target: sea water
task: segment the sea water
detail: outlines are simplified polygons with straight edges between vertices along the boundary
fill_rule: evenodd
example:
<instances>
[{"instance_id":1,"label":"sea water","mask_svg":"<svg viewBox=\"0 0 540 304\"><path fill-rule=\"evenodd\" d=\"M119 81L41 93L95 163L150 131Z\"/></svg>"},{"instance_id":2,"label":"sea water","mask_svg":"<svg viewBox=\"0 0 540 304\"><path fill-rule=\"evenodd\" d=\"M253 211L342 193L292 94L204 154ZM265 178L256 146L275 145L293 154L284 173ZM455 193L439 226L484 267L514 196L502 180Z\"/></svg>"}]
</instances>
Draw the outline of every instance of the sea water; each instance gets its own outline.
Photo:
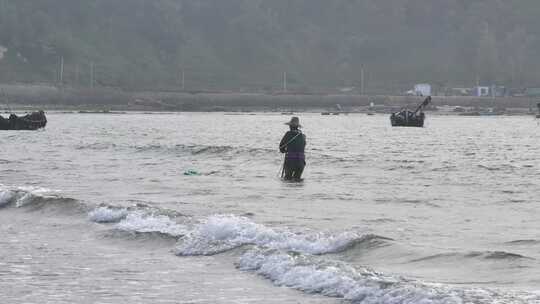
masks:
<instances>
[{"instance_id":1,"label":"sea water","mask_svg":"<svg viewBox=\"0 0 540 304\"><path fill-rule=\"evenodd\" d=\"M98 114L48 113L49 125L38 132L4 131L0 134L0 303L423 303L540 303L540 241L538 197L540 193L540 126L532 117L483 117L429 116L425 128L391 128L388 116L299 114L307 139L305 180L301 183L282 182L279 178L283 157L277 149L290 117L269 113L234 115L226 113L152 113Z\"/></svg>"}]
</instances>

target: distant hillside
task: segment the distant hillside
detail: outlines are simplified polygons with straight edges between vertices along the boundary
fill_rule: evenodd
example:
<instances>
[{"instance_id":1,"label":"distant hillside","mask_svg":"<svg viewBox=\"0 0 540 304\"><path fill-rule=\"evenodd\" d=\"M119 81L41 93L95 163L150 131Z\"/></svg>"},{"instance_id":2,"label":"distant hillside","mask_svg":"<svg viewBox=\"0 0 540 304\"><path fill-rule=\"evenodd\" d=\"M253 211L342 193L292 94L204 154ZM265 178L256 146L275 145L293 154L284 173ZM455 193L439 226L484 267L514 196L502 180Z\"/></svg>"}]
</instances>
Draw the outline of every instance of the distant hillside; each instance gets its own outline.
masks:
<instances>
[{"instance_id":1,"label":"distant hillside","mask_svg":"<svg viewBox=\"0 0 540 304\"><path fill-rule=\"evenodd\" d=\"M95 85L128 88L179 88L183 70L186 89L255 90L280 88L282 72L287 72L289 88L305 91L335 87L359 86L363 67L367 92L399 92L417 82L430 82L439 86L471 86L477 82L502 84L513 87L540 86L540 2L536 0L331 0L127 0L0 0L0 82L55 82L59 80L60 60L64 58L64 83L90 86L93 70Z\"/></svg>"}]
</instances>

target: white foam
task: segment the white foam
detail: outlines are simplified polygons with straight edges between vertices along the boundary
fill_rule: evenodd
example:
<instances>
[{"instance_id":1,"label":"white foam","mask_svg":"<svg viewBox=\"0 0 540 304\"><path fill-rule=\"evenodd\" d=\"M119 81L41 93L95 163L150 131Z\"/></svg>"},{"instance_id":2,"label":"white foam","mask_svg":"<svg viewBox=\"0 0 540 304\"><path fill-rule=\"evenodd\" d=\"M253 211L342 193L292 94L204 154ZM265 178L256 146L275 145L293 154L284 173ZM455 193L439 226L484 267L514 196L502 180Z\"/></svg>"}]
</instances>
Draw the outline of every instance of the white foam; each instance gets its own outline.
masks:
<instances>
[{"instance_id":1,"label":"white foam","mask_svg":"<svg viewBox=\"0 0 540 304\"><path fill-rule=\"evenodd\" d=\"M123 219L128 215L128 211L124 208L118 209L107 207L100 207L91 211L88 215L89 220L99 223L111 223L118 222Z\"/></svg>"},{"instance_id":2,"label":"white foam","mask_svg":"<svg viewBox=\"0 0 540 304\"><path fill-rule=\"evenodd\" d=\"M312 254L321 254L341 251L353 242L362 237L356 233L347 232L336 235L332 235L327 233L305 234L296 234L288 230L282 230L280 231L255 223L248 218L231 215L218 215L210 217L198 224L190 234L183 238L176 251L180 255L209 255L218 253L248 244L263 246L269 248L288 250Z\"/></svg>"},{"instance_id":3,"label":"white foam","mask_svg":"<svg viewBox=\"0 0 540 304\"><path fill-rule=\"evenodd\" d=\"M364 240L363 236L350 232L334 235L326 233L316 233L298 234L285 229L274 229L255 223L248 218L231 215L216 215L203 220L181 239L176 249L177 255L208 255L215 254L248 244L257 246L242 255L236 265L242 270L254 272L269 279L277 285L289 287L310 293L317 293L328 296L346 299L355 303L378 304L452 304L475 303L508 303L519 304L538 303L539 297L528 295L505 294L481 289L461 289L439 284L430 284L396 277L386 276L367 269L359 269L342 262L328 260L323 254L343 251L356 242ZM367 240L373 236L366 236Z\"/></svg>"},{"instance_id":4,"label":"white foam","mask_svg":"<svg viewBox=\"0 0 540 304\"><path fill-rule=\"evenodd\" d=\"M146 233L153 232L162 233L176 237L186 234L186 227L177 223L167 216L147 214L138 210L137 212L130 213L121 221L115 226L117 229L125 231Z\"/></svg>"},{"instance_id":5,"label":"white foam","mask_svg":"<svg viewBox=\"0 0 540 304\"><path fill-rule=\"evenodd\" d=\"M13 201L15 197L15 193L9 190L0 190L0 207L2 207L9 204Z\"/></svg>"},{"instance_id":6,"label":"white foam","mask_svg":"<svg viewBox=\"0 0 540 304\"><path fill-rule=\"evenodd\" d=\"M11 188L3 186L1 191L0 189L0 206L8 204L15 203L16 207L22 207L32 203L35 199L44 198L58 198L60 191L56 190L53 190L41 187L21 187Z\"/></svg>"},{"instance_id":7,"label":"white foam","mask_svg":"<svg viewBox=\"0 0 540 304\"><path fill-rule=\"evenodd\" d=\"M316 293L328 296L346 299L354 303L379 304L461 304L468 303L487 304L498 303L525 304L540 303L540 296L528 293L520 293L502 292L485 289L467 289L440 284L432 284L396 277L386 276L367 269L360 269L352 267L342 262L333 261L319 256L314 256L285 253L281 251L256 248L249 251L242 255L237 264L238 268L245 271L252 271L270 280L278 286L284 286L310 293Z\"/></svg>"},{"instance_id":8,"label":"white foam","mask_svg":"<svg viewBox=\"0 0 540 304\"><path fill-rule=\"evenodd\" d=\"M386 278L379 274L366 270L359 271L342 263L318 263L312 260L283 253L270 253L259 250L252 250L242 255L237 266L242 270L254 271L258 274L268 278L277 285L290 287L310 293L318 293L328 296L342 298L360 303L409 304L460 304L464 302L452 292L442 293L432 288L402 282L392 278Z\"/></svg>"},{"instance_id":9,"label":"white foam","mask_svg":"<svg viewBox=\"0 0 540 304\"><path fill-rule=\"evenodd\" d=\"M16 207L22 207L32 203L36 199L43 198L47 199L48 198L58 198L61 191L40 187L34 187L30 186L28 187L18 187L17 190L20 196L18 198L16 202Z\"/></svg>"}]
</instances>

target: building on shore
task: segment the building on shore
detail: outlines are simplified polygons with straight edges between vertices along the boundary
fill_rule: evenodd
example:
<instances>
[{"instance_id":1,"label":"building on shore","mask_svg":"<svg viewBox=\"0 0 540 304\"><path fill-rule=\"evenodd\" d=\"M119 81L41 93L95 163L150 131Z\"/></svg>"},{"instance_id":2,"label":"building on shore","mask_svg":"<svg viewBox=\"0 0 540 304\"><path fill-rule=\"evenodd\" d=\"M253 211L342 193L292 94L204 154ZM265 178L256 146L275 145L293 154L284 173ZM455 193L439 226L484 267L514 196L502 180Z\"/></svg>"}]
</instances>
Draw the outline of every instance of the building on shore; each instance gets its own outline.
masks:
<instances>
[{"instance_id":1,"label":"building on shore","mask_svg":"<svg viewBox=\"0 0 540 304\"><path fill-rule=\"evenodd\" d=\"M492 86L478 86L474 87L472 91L473 93L472 95L476 97L504 97L509 95L508 93L508 89L504 86L490 85Z\"/></svg>"},{"instance_id":2,"label":"building on shore","mask_svg":"<svg viewBox=\"0 0 540 304\"><path fill-rule=\"evenodd\" d=\"M540 97L540 88L536 87L532 87L534 88L529 88L525 89L525 96L530 97L537 98L535 97Z\"/></svg>"}]
</instances>

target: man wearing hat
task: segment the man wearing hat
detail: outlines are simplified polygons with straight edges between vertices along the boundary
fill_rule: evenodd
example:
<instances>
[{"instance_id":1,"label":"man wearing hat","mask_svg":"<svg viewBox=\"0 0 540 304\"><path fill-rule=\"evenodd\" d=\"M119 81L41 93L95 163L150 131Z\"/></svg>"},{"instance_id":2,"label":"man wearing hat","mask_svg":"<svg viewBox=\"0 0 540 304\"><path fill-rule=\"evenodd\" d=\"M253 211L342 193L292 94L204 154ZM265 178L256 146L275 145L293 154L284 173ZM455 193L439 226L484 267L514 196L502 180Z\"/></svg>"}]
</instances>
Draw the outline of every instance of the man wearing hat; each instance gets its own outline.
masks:
<instances>
[{"instance_id":1,"label":"man wearing hat","mask_svg":"<svg viewBox=\"0 0 540 304\"><path fill-rule=\"evenodd\" d=\"M290 129L283 137L279 146L280 153L286 153L282 176L286 180L300 180L305 166L305 156L304 152L306 144L306 137L300 130L301 126L298 117L292 117L290 121L284 124L289 125Z\"/></svg>"}]
</instances>

